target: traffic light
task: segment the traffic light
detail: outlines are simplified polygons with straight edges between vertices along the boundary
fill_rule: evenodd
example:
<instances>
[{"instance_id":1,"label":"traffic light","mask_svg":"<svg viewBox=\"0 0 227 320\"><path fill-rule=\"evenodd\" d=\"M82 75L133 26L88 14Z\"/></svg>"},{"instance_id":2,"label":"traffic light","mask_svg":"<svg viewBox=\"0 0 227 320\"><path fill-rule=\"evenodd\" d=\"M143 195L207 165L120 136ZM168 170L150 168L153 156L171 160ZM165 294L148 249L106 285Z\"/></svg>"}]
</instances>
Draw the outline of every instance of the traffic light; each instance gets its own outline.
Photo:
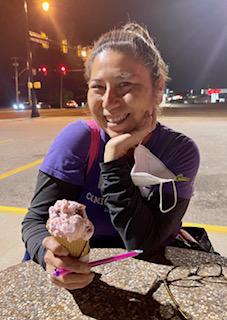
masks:
<instances>
[{"instance_id":1,"label":"traffic light","mask_svg":"<svg viewBox=\"0 0 227 320\"><path fill-rule=\"evenodd\" d=\"M41 40L41 44L43 48L48 49L49 49L49 44L48 37L43 31L42 33L41 31L40 36L43 40Z\"/></svg>"},{"instance_id":2,"label":"traffic light","mask_svg":"<svg viewBox=\"0 0 227 320\"><path fill-rule=\"evenodd\" d=\"M43 73L44 76L47 76L47 71L48 73L47 68L46 66L43 66L39 68L39 71Z\"/></svg>"},{"instance_id":3,"label":"traffic light","mask_svg":"<svg viewBox=\"0 0 227 320\"><path fill-rule=\"evenodd\" d=\"M66 39L65 39L61 41L61 51L65 54L69 53L68 52L68 43Z\"/></svg>"},{"instance_id":4,"label":"traffic light","mask_svg":"<svg viewBox=\"0 0 227 320\"><path fill-rule=\"evenodd\" d=\"M65 66L63 65L61 65L59 69L60 69L61 74L65 76L67 71Z\"/></svg>"},{"instance_id":5,"label":"traffic light","mask_svg":"<svg viewBox=\"0 0 227 320\"><path fill-rule=\"evenodd\" d=\"M77 56L81 58L84 61L86 61L91 53L91 47L87 46L83 47L80 45L78 45L77 48Z\"/></svg>"}]
</instances>

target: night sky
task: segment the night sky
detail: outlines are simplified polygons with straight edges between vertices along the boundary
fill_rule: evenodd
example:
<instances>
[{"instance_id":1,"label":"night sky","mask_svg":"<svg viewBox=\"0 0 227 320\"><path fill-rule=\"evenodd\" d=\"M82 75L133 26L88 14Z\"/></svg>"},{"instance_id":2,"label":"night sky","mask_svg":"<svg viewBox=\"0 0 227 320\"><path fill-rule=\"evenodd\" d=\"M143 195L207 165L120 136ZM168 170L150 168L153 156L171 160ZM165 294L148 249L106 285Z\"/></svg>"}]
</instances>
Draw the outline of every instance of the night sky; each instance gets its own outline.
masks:
<instances>
[{"instance_id":1,"label":"night sky","mask_svg":"<svg viewBox=\"0 0 227 320\"><path fill-rule=\"evenodd\" d=\"M56 40L67 39L72 48L78 44L89 45L102 33L115 26L119 26L130 20L145 24L152 35L170 69L171 80L167 87L179 92L191 89L227 87L227 0L55 0L49 1L53 9L47 14L39 9L40 0L28 0L30 25L30 30L40 33L42 31L46 33L50 39ZM5 106L11 104L15 98L14 74L11 57L20 57L19 71L24 68L26 55L25 36L25 18L23 6L23 0L0 0L1 7L0 18L1 61L0 66L0 106ZM48 76L37 75L43 86L38 95L41 100L48 99L48 94L58 85L59 75L56 70L61 63L65 64L69 69L81 68L82 64L73 50L64 56L56 46L46 50L37 44L32 44L34 67L48 65ZM75 93L75 97L83 96L85 91L85 84L82 79L82 72L77 73L68 73L64 80L64 86ZM25 95L26 76L21 74L20 81L21 96Z\"/></svg>"}]
</instances>

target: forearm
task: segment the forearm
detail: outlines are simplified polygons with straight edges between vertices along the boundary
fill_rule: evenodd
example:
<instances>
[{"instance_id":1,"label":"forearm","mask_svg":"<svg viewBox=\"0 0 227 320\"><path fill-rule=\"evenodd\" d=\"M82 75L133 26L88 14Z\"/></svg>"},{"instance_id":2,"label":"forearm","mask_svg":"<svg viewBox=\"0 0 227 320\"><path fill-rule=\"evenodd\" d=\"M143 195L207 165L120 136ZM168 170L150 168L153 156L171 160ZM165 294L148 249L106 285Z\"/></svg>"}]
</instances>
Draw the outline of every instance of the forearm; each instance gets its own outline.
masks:
<instances>
[{"instance_id":1,"label":"forearm","mask_svg":"<svg viewBox=\"0 0 227 320\"><path fill-rule=\"evenodd\" d=\"M44 173L40 171L38 176L36 188L35 193L30 206L29 210L22 223L22 238L28 251L30 255L33 260L41 265L45 268L44 258L45 250L42 244L44 238L49 235L46 227L46 223L49 216L48 211L49 207L53 205L57 200L61 199L74 200L77 195L79 191L78 187L64 182L49 176Z\"/></svg>"},{"instance_id":2,"label":"forearm","mask_svg":"<svg viewBox=\"0 0 227 320\"><path fill-rule=\"evenodd\" d=\"M182 218L190 201L186 199L178 199L176 207L167 214L160 212L159 207L159 194L155 193L150 199L149 201L142 197L139 190L132 182L130 175L131 168L129 166L125 157L118 160L101 164L101 172L103 180L102 192L111 217L112 223L119 233L128 249L140 248L146 250L154 249L165 244L168 238L175 233L180 226ZM164 195L164 202L167 207L172 205L173 195Z\"/></svg>"},{"instance_id":3,"label":"forearm","mask_svg":"<svg viewBox=\"0 0 227 320\"><path fill-rule=\"evenodd\" d=\"M27 214L22 223L22 238L25 244L25 246L30 255L31 259L39 264L44 268L45 268L45 264L43 259L45 253L45 249L42 245L42 240L49 235L49 234L46 228L46 223L42 221L43 220L39 218L39 214L35 215L31 210L30 208Z\"/></svg>"}]
</instances>

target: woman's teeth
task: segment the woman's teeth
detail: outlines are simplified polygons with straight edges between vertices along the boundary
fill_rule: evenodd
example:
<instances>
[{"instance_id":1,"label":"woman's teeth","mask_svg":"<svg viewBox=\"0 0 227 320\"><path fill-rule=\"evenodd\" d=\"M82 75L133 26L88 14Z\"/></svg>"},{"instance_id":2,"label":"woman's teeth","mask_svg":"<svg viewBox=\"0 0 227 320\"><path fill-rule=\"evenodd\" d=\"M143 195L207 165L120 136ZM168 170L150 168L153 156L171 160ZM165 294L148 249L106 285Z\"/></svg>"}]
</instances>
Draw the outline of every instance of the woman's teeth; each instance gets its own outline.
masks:
<instances>
[{"instance_id":1,"label":"woman's teeth","mask_svg":"<svg viewBox=\"0 0 227 320\"><path fill-rule=\"evenodd\" d=\"M110 117L112 118L106 117L107 122L111 123L115 123L117 124L123 121L127 118L129 114L124 114L124 115L116 117Z\"/></svg>"}]
</instances>

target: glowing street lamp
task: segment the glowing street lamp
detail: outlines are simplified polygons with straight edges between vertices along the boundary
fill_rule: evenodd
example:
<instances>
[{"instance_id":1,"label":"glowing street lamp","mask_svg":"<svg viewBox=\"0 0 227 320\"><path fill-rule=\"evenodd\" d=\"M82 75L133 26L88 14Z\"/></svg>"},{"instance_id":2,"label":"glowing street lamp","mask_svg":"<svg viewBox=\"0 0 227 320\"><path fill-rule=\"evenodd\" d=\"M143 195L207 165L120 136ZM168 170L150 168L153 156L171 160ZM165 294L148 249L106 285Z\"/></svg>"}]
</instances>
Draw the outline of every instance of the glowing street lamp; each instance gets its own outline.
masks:
<instances>
[{"instance_id":1,"label":"glowing street lamp","mask_svg":"<svg viewBox=\"0 0 227 320\"><path fill-rule=\"evenodd\" d=\"M42 5L42 9L47 12L48 11L50 6L48 1L43 1L41 7Z\"/></svg>"}]
</instances>

